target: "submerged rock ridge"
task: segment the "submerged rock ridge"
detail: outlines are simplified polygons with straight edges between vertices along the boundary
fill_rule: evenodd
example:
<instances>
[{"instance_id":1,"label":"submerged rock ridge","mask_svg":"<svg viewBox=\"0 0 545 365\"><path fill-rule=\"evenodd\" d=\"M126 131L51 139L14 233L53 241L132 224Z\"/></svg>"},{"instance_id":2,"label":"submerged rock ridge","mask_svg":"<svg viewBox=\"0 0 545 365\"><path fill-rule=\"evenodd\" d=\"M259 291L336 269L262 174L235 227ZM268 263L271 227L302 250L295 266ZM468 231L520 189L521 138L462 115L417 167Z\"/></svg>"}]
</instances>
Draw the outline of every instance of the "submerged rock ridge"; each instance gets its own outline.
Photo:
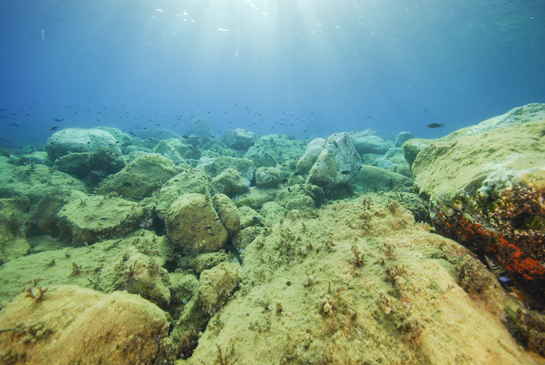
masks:
<instances>
[{"instance_id":1,"label":"submerged rock ridge","mask_svg":"<svg viewBox=\"0 0 545 365\"><path fill-rule=\"evenodd\" d=\"M437 232L452 238L488 257L501 267L505 267L511 273L505 279L512 286L518 285L518 289L523 289L536 300L531 303L542 307L544 303L545 271L545 104L533 104L517 108L502 116L493 118L473 127L469 127L437 140L410 140L402 146L407 153L419 149L412 166L412 171L415 176L415 186L421 197L429 201L430 214Z\"/></svg>"},{"instance_id":2,"label":"submerged rock ridge","mask_svg":"<svg viewBox=\"0 0 545 365\"><path fill-rule=\"evenodd\" d=\"M470 364L545 365L545 297L545 104L531 104L436 140L416 139L409 131L398 134L395 144L382 138L375 129L339 133L323 138L298 140L289 135L256 136L241 129L230 131L223 140L215 137L205 118L192 116L187 136L167 130L122 131L106 127L55 134L48 143L50 155L24 147L0 155L0 364L148 364L152 365L321 364Z\"/></svg>"}]
</instances>

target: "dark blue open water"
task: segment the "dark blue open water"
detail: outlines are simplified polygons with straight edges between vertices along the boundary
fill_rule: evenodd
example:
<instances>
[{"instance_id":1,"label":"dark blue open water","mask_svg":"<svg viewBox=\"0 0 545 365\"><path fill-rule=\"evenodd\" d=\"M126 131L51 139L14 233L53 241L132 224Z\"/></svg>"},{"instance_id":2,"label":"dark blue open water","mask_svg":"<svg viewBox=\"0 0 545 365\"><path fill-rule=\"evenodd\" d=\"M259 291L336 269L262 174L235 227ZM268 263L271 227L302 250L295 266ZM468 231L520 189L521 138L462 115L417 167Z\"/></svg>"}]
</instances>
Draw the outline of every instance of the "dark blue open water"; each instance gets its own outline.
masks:
<instances>
[{"instance_id":1,"label":"dark blue open water","mask_svg":"<svg viewBox=\"0 0 545 365\"><path fill-rule=\"evenodd\" d=\"M0 5L0 114L0 135L22 143L42 142L53 133L51 127L87 127L103 125L125 128L167 128L183 134L189 115L205 115L218 133L237 127L248 128L261 134L290 133L299 138L326 137L335 132L378 128L385 138L393 139L398 131L411 131L418 137L436 137L505 112L514 107L545 100L545 2L537 0L441 0L419 1L393 0L181 0L159 1L127 0L3 0ZM445 129L427 129L427 124L445 122Z\"/></svg>"}]
</instances>

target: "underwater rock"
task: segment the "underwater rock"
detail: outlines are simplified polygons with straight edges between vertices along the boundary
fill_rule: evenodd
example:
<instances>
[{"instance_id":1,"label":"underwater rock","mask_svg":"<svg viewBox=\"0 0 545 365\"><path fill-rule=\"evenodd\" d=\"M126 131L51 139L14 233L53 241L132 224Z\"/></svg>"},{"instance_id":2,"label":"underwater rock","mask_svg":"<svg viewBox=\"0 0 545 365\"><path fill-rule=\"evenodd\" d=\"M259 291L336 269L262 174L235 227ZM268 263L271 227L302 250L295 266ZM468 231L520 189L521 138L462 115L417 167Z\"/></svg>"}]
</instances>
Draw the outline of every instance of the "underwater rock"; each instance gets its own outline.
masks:
<instances>
[{"instance_id":1,"label":"underwater rock","mask_svg":"<svg viewBox=\"0 0 545 365\"><path fill-rule=\"evenodd\" d=\"M250 207L246 206L242 206L238 208L240 219L240 228L243 229L254 226L258 226L263 225L264 219L259 213Z\"/></svg>"},{"instance_id":2,"label":"underwater rock","mask_svg":"<svg viewBox=\"0 0 545 365\"><path fill-rule=\"evenodd\" d=\"M106 295L92 290L74 286L45 287L29 288L29 289L7 304L0 313L0 321L2 329L0 333L0 350L3 362L13 364L26 363L50 365L59 364L123 364L152 363L163 354L161 349L167 348L166 338L169 326L165 313L155 305L138 296L122 292L116 292Z\"/></svg>"},{"instance_id":3,"label":"underwater rock","mask_svg":"<svg viewBox=\"0 0 545 365\"><path fill-rule=\"evenodd\" d=\"M485 121L485 132L475 134L457 133L434 141L419 152L412 166L415 177L415 186L423 198L429 200L431 216L439 233L455 238L459 242L468 246L481 248L491 258L498 261L514 275L519 289L524 286L540 296L543 305L545 298L542 294L545 286L545 254L543 250L545 239L545 154L542 147L545 143L545 121L525 122L504 128L488 129L489 121ZM481 127L469 128L480 131Z\"/></svg>"},{"instance_id":4,"label":"underwater rock","mask_svg":"<svg viewBox=\"0 0 545 365\"><path fill-rule=\"evenodd\" d=\"M354 147L359 154L366 154L370 153L379 154L385 154L393 145L391 141L385 141L375 128L371 128L363 131L357 132L353 132L349 133L350 138Z\"/></svg>"},{"instance_id":5,"label":"underwater rock","mask_svg":"<svg viewBox=\"0 0 545 365\"><path fill-rule=\"evenodd\" d=\"M320 155L326 144L326 140L322 138L316 138L307 145L306 150L303 156L298 160L296 170L298 174L305 175L309 172Z\"/></svg>"},{"instance_id":6,"label":"underwater rock","mask_svg":"<svg viewBox=\"0 0 545 365\"><path fill-rule=\"evenodd\" d=\"M29 200L26 196L8 199L0 199L0 266L8 261L27 254L30 250L30 246L26 240L23 228L24 221L23 214L29 206Z\"/></svg>"},{"instance_id":7,"label":"underwater rock","mask_svg":"<svg viewBox=\"0 0 545 365\"><path fill-rule=\"evenodd\" d=\"M100 147L93 152L75 153L70 153L56 159L54 166L56 168L60 171L71 175L79 179L86 179L90 173L99 180L105 177L109 174L115 174L124 168L126 164L121 155L114 151Z\"/></svg>"},{"instance_id":8,"label":"underwater rock","mask_svg":"<svg viewBox=\"0 0 545 365\"><path fill-rule=\"evenodd\" d=\"M407 141L411 139L413 139L416 137L410 132L399 132L396 136L395 142L394 146L397 148L401 148L403 144Z\"/></svg>"},{"instance_id":9,"label":"underwater rock","mask_svg":"<svg viewBox=\"0 0 545 365\"><path fill-rule=\"evenodd\" d=\"M257 169L255 177L257 186L264 188L271 187L276 187L280 183L285 180L284 174L281 170L274 167L261 167Z\"/></svg>"},{"instance_id":10,"label":"underwater rock","mask_svg":"<svg viewBox=\"0 0 545 365\"><path fill-rule=\"evenodd\" d=\"M250 187L247 193L240 196L236 196L233 200L237 207L246 206L253 208L251 209L259 210L266 203L274 200L277 193L277 189L262 189L254 187Z\"/></svg>"},{"instance_id":11,"label":"underwater rock","mask_svg":"<svg viewBox=\"0 0 545 365\"><path fill-rule=\"evenodd\" d=\"M455 270L466 263L478 263L468 250L448 239L428 232L429 226L415 223L413 217L397 205L371 195L329 205L319 210L289 214L268 229L244 250L244 280L214 316L202 318L203 305L195 305L191 316L188 307L172 336L174 343L181 343L190 326L202 333L185 358L188 365L213 363L219 358L228 363L261 364L273 359L302 364L359 364L370 363L399 364L424 362L439 363L461 356L465 359L481 359L484 363L523 364L539 364L543 361L522 350L506 330L500 319L506 305L522 308L510 296L506 296L491 273L485 271L490 286L479 284L482 291L469 295L461 286ZM471 293L473 280L468 278L464 284ZM226 270L219 266L214 269L219 274ZM207 288L218 288L222 286L209 284ZM236 280L225 280L233 287ZM201 276L201 286L207 280Z\"/></svg>"},{"instance_id":12,"label":"underwater rock","mask_svg":"<svg viewBox=\"0 0 545 365\"><path fill-rule=\"evenodd\" d=\"M378 163L378 167L400 174L409 177L411 177L410 167L404 156L402 149L393 147L389 149L387 153L384 155L382 160Z\"/></svg>"},{"instance_id":13,"label":"underwater rock","mask_svg":"<svg viewBox=\"0 0 545 365\"><path fill-rule=\"evenodd\" d=\"M476 125L460 129L438 140L443 142L449 140L454 140L459 137L469 136L509 126L513 126L536 121L545 120L545 104L541 103L533 103L520 107L514 108L502 115L491 118ZM406 159L411 166L421 150L435 142L437 140L415 139L403 145L403 149Z\"/></svg>"},{"instance_id":14,"label":"underwater rock","mask_svg":"<svg viewBox=\"0 0 545 365\"><path fill-rule=\"evenodd\" d=\"M126 291L132 294L137 294L162 308L166 308L170 301L171 295L169 287L169 273L157 263L155 259L142 253L138 248L133 246L128 248L119 254L107 264L101 272L97 282L100 289L106 293L110 293L114 291Z\"/></svg>"},{"instance_id":15,"label":"underwater rock","mask_svg":"<svg viewBox=\"0 0 545 365\"><path fill-rule=\"evenodd\" d=\"M249 130L238 128L234 130L227 130L224 132L223 139L225 143L230 149L246 151L260 138L257 134Z\"/></svg>"},{"instance_id":16,"label":"underwater rock","mask_svg":"<svg viewBox=\"0 0 545 365\"><path fill-rule=\"evenodd\" d=\"M263 136L252 146L248 149L247 156L261 151L273 156L276 161L281 164L290 159L299 160L304 154L308 140L299 141L291 139L290 137L286 135L274 134Z\"/></svg>"},{"instance_id":17,"label":"underwater rock","mask_svg":"<svg viewBox=\"0 0 545 365\"><path fill-rule=\"evenodd\" d=\"M21 166L23 165L40 164L46 165L51 167L53 164L49 158L47 152L40 151L36 151L29 154L24 154L19 157L11 156L11 160L12 160L14 164ZM10 157L9 153L7 157Z\"/></svg>"},{"instance_id":18,"label":"underwater rock","mask_svg":"<svg viewBox=\"0 0 545 365\"><path fill-rule=\"evenodd\" d=\"M213 178L217 176L227 169L232 168L238 171L244 180L248 181L247 185L249 186L249 182L253 180L255 170L255 166L253 161L245 159L236 158L225 156L221 156L216 158L208 158L204 157L200 159L197 166L199 167L203 167L207 174L208 174Z\"/></svg>"},{"instance_id":19,"label":"underwater rock","mask_svg":"<svg viewBox=\"0 0 545 365\"><path fill-rule=\"evenodd\" d=\"M277 162L275 158L273 156L266 152L262 151L257 151L259 152L248 153L244 155L244 159L252 160L254 163L255 168L266 167L275 167L277 166Z\"/></svg>"},{"instance_id":20,"label":"underwater rock","mask_svg":"<svg viewBox=\"0 0 545 365\"><path fill-rule=\"evenodd\" d=\"M154 149L154 152L163 156L169 159L175 163L177 165L178 165L185 162L184 158L180 155L176 149L164 140L161 140Z\"/></svg>"},{"instance_id":21,"label":"underwater rock","mask_svg":"<svg viewBox=\"0 0 545 365\"><path fill-rule=\"evenodd\" d=\"M79 199L72 201L64 206L58 214L58 226L62 234L69 237L74 245L91 244L106 238L121 237L128 233L136 230L149 219L151 214L150 207L145 207L139 204L115 197L103 196L90 196L84 199Z\"/></svg>"},{"instance_id":22,"label":"underwater rock","mask_svg":"<svg viewBox=\"0 0 545 365\"><path fill-rule=\"evenodd\" d=\"M184 131L184 135L189 136L206 137L210 137L214 135L214 132L212 124L207 118L206 116L196 116L192 115L189 122L186 127Z\"/></svg>"},{"instance_id":23,"label":"underwater rock","mask_svg":"<svg viewBox=\"0 0 545 365\"><path fill-rule=\"evenodd\" d=\"M199 287L199 281L193 274L186 274L179 272L174 272L170 274L169 272L171 297L170 304L171 309L168 311L173 314L173 318L179 318L186 305L196 293Z\"/></svg>"},{"instance_id":24,"label":"underwater rock","mask_svg":"<svg viewBox=\"0 0 545 365\"><path fill-rule=\"evenodd\" d=\"M98 194L107 194L111 192L116 192L126 198L136 200L140 200L151 195L153 191L161 187L167 181L174 176L180 173L185 169L184 166L177 166L170 160L158 154L151 154L141 156L137 158L118 173L110 177L102 184L98 190Z\"/></svg>"},{"instance_id":25,"label":"underwater rock","mask_svg":"<svg viewBox=\"0 0 545 365\"><path fill-rule=\"evenodd\" d=\"M38 280L41 284L54 285L76 285L82 287L90 287L96 290L100 289L97 278L105 267L121 253L131 247L135 247L141 252L151 257L161 266L165 264L170 249L170 245L166 237L157 237L152 232L145 230L141 230L121 238L101 241L89 246L75 247L68 247L60 241L62 248L58 245L36 253L38 247L32 246L33 254L19 257L0 266L0 304L24 291L29 282ZM51 240L45 235L42 240L35 239L34 242L45 242L51 244Z\"/></svg>"},{"instance_id":26,"label":"underwater rock","mask_svg":"<svg viewBox=\"0 0 545 365\"><path fill-rule=\"evenodd\" d=\"M35 204L44 196L48 194L55 194L60 191L67 190L79 190L85 192L87 191L85 184L79 180L69 175L56 170L44 165L32 164L25 166L13 166L6 157L0 156L0 198L8 198L22 196L27 196L30 200L31 205Z\"/></svg>"},{"instance_id":27,"label":"underwater rock","mask_svg":"<svg viewBox=\"0 0 545 365\"><path fill-rule=\"evenodd\" d=\"M134 145L132 138L129 134L125 133L120 130L116 128L111 127L99 126L100 127L95 127L95 129L103 130L111 134L116 140L123 154L127 154L127 148Z\"/></svg>"},{"instance_id":28,"label":"underwater rock","mask_svg":"<svg viewBox=\"0 0 545 365\"><path fill-rule=\"evenodd\" d=\"M206 195L210 193L210 185L211 181L210 177L206 174L202 168L195 168L181 173L168 180L160 189L156 209L157 213L161 219L165 219L167 212L171 205L180 195L190 193L197 193Z\"/></svg>"},{"instance_id":29,"label":"underwater rock","mask_svg":"<svg viewBox=\"0 0 545 365\"><path fill-rule=\"evenodd\" d=\"M374 166L362 165L358 174L354 179L350 181L349 186L356 192L369 192L397 190L407 192L412 191L413 181L412 179L400 174L393 172Z\"/></svg>"},{"instance_id":30,"label":"underwater rock","mask_svg":"<svg viewBox=\"0 0 545 365\"><path fill-rule=\"evenodd\" d=\"M181 157L187 160L198 160L201 155L200 142L198 138L194 136L192 136L187 139L180 139L180 137L176 138L171 138L165 141L167 144L175 149Z\"/></svg>"},{"instance_id":31,"label":"underwater rock","mask_svg":"<svg viewBox=\"0 0 545 365\"><path fill-rule=\"evenodd\" d=\"M323 188L331 188L337 185L347 183L358 174L359 169L361 165L361 160L359 155L356 151L347 133L338 133L331 136L325 140L323 148L308 174L307 182L311 184L319 186Z\"/></svg>"},{"instance_id":32,"label":"underwater rock","mask_svg":"<svg viewBox=\"0 0 545 365\"><path fill-rule=\"evenodd\" d=\"M121 154L121 150L118 145L116 139L109 133L103 130L97 129L69 128L55 132L47 141L45 147L45 148L51 160L53 161L60 157L64 156L70 153L95 152L100 147L102 147L113 151L114 153Z\"/></svg>"},{"instance_id":33,"label":"underwater rock","mask_svg":"<svg viewBox=\"0 0 545 365\"><path fill-rule=\"evenodd\" d=\"M224 306L243 279L243 275L238 264L228 263L223 262L209 270L205 270L201 273L199 281L199 287L196 293L188 304L187 304L181 317L174 328L172 336L175 342L179 342L191 328L197 333L206 329L208 321Z\"/></svg>"},{"instance_id":34,"label":"underwater rock","mask_svg":"<svg viewBox=\"0 0 545 365\"><path fill-rule=\"evenodd\" d=\"M227 230L230 237L234 236L240 228L240 217L239 212L236 206L228 196L223 194L215 194L212 200L214 207L223 225Z\"/></svg>"},{"instance_id":35,"label":"underwater rock","mask_svg":"<svg viewBox=\"0 0 545 365\"><path fill-rule=\"evenodd\" d=\"M221 219L215 209L212 201L209 197L201 194L190 193L181 195L170 207L166 220L167 234L173 246L179 251L183 253L197 253L217 251L223 247L227 240L228 236L228 232L222 223Z\"/></svg>"},{"instance_id":36,"label":"underwater rock","mask_svg":"<svg viewBox=\"0 0 545 365\"><path fill-rule=\"evenodd\" d=\"M234 168L227 168L218 175L212 179L211 184L211 189L214 194L225 194L230 197L235 197L235 196L243 194L248 191L250 182L242 177L240 173Z\"/></svg>"},{"instance_id":37,"label":"underwater rock","mask_svg":"<svg viewBox=\"0 0 545 365\"><path fill-rule=\"evenodd\" d=\"M28 237L39 235L48 234L57 237L60 235L60 231L57 226L58 220L57 215L63 206L74 200L82 200L87 199L87 195L79 190L60 190L53 193L47 194L42 197L34 207L25 222L25 232Z\"/></svg>"},{"instance_id":38,"label":"underwater rock","mask_svg":"<svg viewBox=\"0 0 545 365\"><path fill-rule=\"evenodd\" d=\"M324 192L320 187L310 184L295 184L281 189L274 200L277 203L288 210L309 208L313 209L322 205L325 200L325 196Z\"/></svg>"},{"instance_id":39,"label":"underwater rock","mask_svg":"<svg viewBox=\"0 0 545 365\"><path fill-rule=\"evenodd\" d=\"M213 252L196 254L185 255L181 256L177 264L177 268L185 272L193 272L199 276L204 270L209 270L223 262L227 263L231 263L233 260L233 255L230 253L226 253L223 249L217 252Z\"/></svg>"}]
</instances>

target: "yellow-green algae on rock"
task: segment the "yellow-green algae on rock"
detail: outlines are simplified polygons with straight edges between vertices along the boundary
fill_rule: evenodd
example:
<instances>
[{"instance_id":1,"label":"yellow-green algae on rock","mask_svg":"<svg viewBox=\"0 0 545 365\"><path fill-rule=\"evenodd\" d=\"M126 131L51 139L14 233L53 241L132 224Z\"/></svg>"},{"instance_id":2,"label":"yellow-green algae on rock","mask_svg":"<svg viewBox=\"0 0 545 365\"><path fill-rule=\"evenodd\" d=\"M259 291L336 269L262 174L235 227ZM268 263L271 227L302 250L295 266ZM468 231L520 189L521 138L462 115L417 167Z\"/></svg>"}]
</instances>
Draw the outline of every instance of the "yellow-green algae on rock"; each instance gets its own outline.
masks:
<instances>
[{"instance_id":1,"label":"yellow-green algae on rock","mask_svg":"<svg viewBox=\"0 0 545 365\"><path fill-rule=\"evenodd\" d=\"M2 364L40 364L47 365L90 364L150 364L160 357L168 331L168 321L163 311L153 304L141 297L123 292L116 292L106 295L96 291L75 286L48 287L44 293L41 287L33 288L17 297L0 312L0 351Z\"/></svg>"},{"instance_id":2,"label":"yellow-green algae on rock","mask_svg":"<svg viewBox=\"0 0 545 365\"><path fill-rule=\"evenodd\" d=\"M230 300L210 320L205 329L198 327L200 322L185 317L176 327L179 354L188 354L184 345L199 342L192 355L176 364L380 364L449 364L453 363L544 364L544 359L523 351L506 330L501 320L507 307L515 311L521 305L505 293L493 276L464 248L453 241L428 232L429 226L415 223L413 216L402 209L392 195L373 195L328 205L319 210L293 211L254 240L245 250L242 281Z\"/></svg>"},{"instance_id":3,"label":"yellow-green algae on rock","mask_svg":"<svg viewBox=\"0 0 545 365\"><path fill-rule=\"evenodd\" d=\"M490 257L506 267L519 285L530 297L533 306L543 306L545 282L545 252L542 247L545 240L545 207L543 203L545 195L545 120L521 123L471 134L463 133L433 141L419 152L412 166L416 186L421 196L430 201L430 213L438 232L447 235L468 246L482 249Z\"/></svg>"}]
</instances>

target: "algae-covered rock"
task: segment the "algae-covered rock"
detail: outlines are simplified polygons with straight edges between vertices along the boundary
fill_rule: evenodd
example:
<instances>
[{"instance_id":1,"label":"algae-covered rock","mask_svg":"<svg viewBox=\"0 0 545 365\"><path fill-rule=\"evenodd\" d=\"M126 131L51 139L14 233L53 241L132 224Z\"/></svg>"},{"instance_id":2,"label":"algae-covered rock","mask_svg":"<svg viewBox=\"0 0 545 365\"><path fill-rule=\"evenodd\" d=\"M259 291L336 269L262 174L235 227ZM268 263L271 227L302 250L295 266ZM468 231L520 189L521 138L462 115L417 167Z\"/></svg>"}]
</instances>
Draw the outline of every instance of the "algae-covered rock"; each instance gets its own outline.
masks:
<instances>
[{"instance_id":1,"label":"algae-covered rock","mask_svg":"<svg viewBox=\"0 0 545 365\"><path fill-rule=\"evenodd\" d=\"M276 197L277 191L276 189L261 189L254 187L250 187L247 193L241 196L236 196L233 200L237 207L246 206L250 207L258 211L265 203L272 201Z\"/></svg>"},{"instance_id":2,"label":"algae-covered rock","mask_svg":"<svg viewBox=\"0 0 545 365\"><path fill-rule=\"evenodd\" d=\"M401 148L403 144L407 141L411 139L413 139L416 137L410 132L400 132L396 135L395 142L395 147L397 148Z\"/></svg>"},{"instance_id":3,"label":"algae-covered rock","mask_svg":"<svg viewBox=\"0 0 545 365\"><path fill-rule=\"evenodd\" d=\"M519 289L527 284L544 301L542 294L545 281L545 253L542 248L545 237L545 209L543 205L545 190L545 151L542 147L545 143L545 121L523 123L503 128L491 129L485 128L485 132L474 134L460 133L458 137L448 136L444 139L435 140L429 145L421 150L412 166L416 186L422 196L430 201L430 212L438 232L455 238L461 243L482 248L490 257L494 257L514 275ZM524 279L534 280L528 283Z\"/></svg>"},{"instance_id":4,"label":"algae-covered rock","mask_svg":"<svg viewBox=\"0 0 545 365\"><path fill-rule=\"evenodd\" d=\"M118 173L114 175L103 183L97 192L100 194L107 194L111 192L116 192L126 198L136 200L140 200L151 195L153 191L161 187L169 179L185 170L183 166L177 166L170 160L160 155L154 154L140 156Z\"/></svg>"},{"instance_id":5,"label":"algae-covered rock","mask_svg":"<svg viewBox=\"0 0 545 365\"><path fill-rule=\"evenodd\" d=\"M394 145L389 141L385 141L377 130L372 128L363 131L357 132L351 132L349 135L353 145L359 154L366 154L370 153L377 154L384 154Z\"/></svg>"},{"instance_id":6,"label":"algae-covered rock","mask_svg":"<svg viewBox=\"0 0 545 365\"><path fill-rule=\"evenodd\" d=\"M225 143L228 147L236 150L240 150L247 151L260 137L252 131L240 128L233 130L228 130L224 132L223 138Z\"/></svg>"},{"instance_id":7,"label":"algae-covered rock","mask_svg":"<svg viewBox=\"0 0 545 365\"><path fill-rule=\"evenodd\" d=\"M172 338L178 341L192 328L197 332L205 329L209 319L224 306L243 279L243 275L238 264L227 263L223 262L213 268L202 272L199 281L199 287L197 292L186 306L178 323L173 330Z\"/></svg>"},{"instance_id":8,"label":"algae-covered rock","mask_svg":"<svg viewBox=\"0 0 545 365\"><path fill-rule=\"evenodd\" d=\"M117 197L99 196L90 196L85 199L80 199L74 200L64 206L58 214L58 226L62 234L69 237L74 245L81 245L85 243L92 244L104 238L121 237L128 233L138 229L141 223L149 219L151 213L149 208Z\"/></svg>"},{"instance_id":9,"label":"algae-covered rock","mask_svg":"<svg viewBox=\"0 0 545 365\"><path fill-rule=\"evenodd\" d=\"M307 182L325 188L331 188L341 184L345 184L355 177L358 172L361 165L361 160L350 140L348 134L343 133L333 135L326 139L323 148L308 174Z\"/></svg>"},{"instance_id":10,"label":"algae-covered rock","mask_svg":"<svg viewBox=\"0 0 545 365\"><path fill-rule=\"evenodd\" d=\"M154 152L163 156L169 159L175 163L177 165L178 165L185 162L184 158L179 154L177 150L166 141L162 139L157 145L154 149Z\"/></svg>"},{"instance_id":11,"label":"algae-covered rock","mask_svg":"<svg viewBox=\"0 0 545 365\"><path fill-rule=\"evenodd\" d=\"M263 152L271 156L280 164L281 164L290 159L298 160L304 155L308 140L299 141L293 139L286 135L274 134L263 136L252 146L248 150L247 155ZM260 167L257 164L256 167Z\"/></svg>"},{"instance_id":12,"label":"algae-covered rock","mask_svg":"<svg viewBox=\"0 0 545 365\"><path fill-rule=\"evenodd\" d=\"M132 294L137 294L163 308L165 308L170 302L171 295L169 287L169 273L157 263L155 259L141 252L143 250L136 247L129 247L114 258L107 264L101 272L98 280L98 284L102 291L109 293L115 291L126 291ZM152 256L152 252L147 252Z\"/></svg>"},{"instance_id":13,"label":"algae-covered rock","mask_svg":"<svg viewBox=\"0 0 545 365\"><path fill-rule=\"evenodd\" d=\"M57 215L59 213L63 206L74 200L83 200L87 199L87 195L79 190L60 190L56 192L44 195L33 208L25 222L25 232L28 238L37 235L49 234L53 236L59 236L60 232L57 225L59 219Z\"/></svg>"},{"instance_id":14,"label":"algae-covered rock","mask_svg":"<svg viewBox=\"0 0 545 365\"><path fill-rule=\"evenodd\" d=\"M74 286L42 287L45 292L40 295L40 288L34 288L20 295L0 312L0 351L3 363L10 364L131 364L144 363L151 364L164 355L160 350L168 344L162 339L168 335L168 321L163 311L145 299L125 292L117 292L106 295L95 291Z\"/></svg>"},{"instance_id":15,"label":"algae-covered rock","mask_svg":"<svg viewBox=\"0 0 545 365\"><path fill-rule=\"evenodd\" d=\"M23 196L27 196L30 200L31 205L35 204L44 196L48 194L55 194L64 190L79 190L83 192L87 191L85 184L79 180L65 173L60 172L45 165L32 164L27 166L15 166L9 163L7 158L0 156L0 198L7 198Z\"/></svg>"},{"instance_id":16,"label":"algae-covered rock","mask_svg":"<svg viewBox=\"0 0 545 365\"><path fill-rule=\"evenodd\" d=\"M230 236L234 236L238 231L240 227L240 217L239 212L236 206L227 195L221 194L216 194L212 199L214 207L223 225L227 230Z\"/></svg>"},{"instance_id":17,"label":"algae-covered rock","mask_svg":"<svg viewBox=\"0 0 545 365\"><path fill-rule=\"evenodd\" d=\"M266 152L262 151L258 151L256 152L248 153L244 155L245 160L246 159L251 160L254 162L255 168L259 169L261 167L275 167L277 166L277 162L275 158L273 156Z\"/></svg>"},{"instance_id":18,"label":"algae-covered rock","mask_svg":"<svg viewBox=\"0 0 545 365\"><path fill-rule=\"evenodd\" d=\"M46 286L51 285L74 285L91 288L98 290L99 286L97 279L102 269L120 253L131 247L136 247L141 252L155 259L158 265L164 265L168 253L169 245L166 237L158 237L148 231L138 231L122 238L100 241L91 246L73 247L67 247L63 243L62 248L40 252L36 252L36 247L33 247L33 254L17 258L6 263L0 267L0 304L22 292L30 281L39 280L40 285Z\"/></svg>"},{"instance_id":19,"label":"algae-covered rock","mask_svg":"<svg viewBox=\"0 0 545 365\"><path fill-rule=\"evenodd\" d=\"M182 252L192 253L193 252L198 253L216 251L222 248L228 237L228 232L221 222L221 219L215 209L212 201L209 197L201 194L190 193L182 195L171 205L166 220L167 234L173 246Z\"/></svg>"},{"instance_id":20,"label":"algae-covered rock","mask_svg":"<svg viewBox=\"0 0 545 365\"><path fill-rule=\"evenodd\" d=\"M186 170L170 179L160 188L156 210L159 215L163 220L170 206L180 195L190 193L197 193L206 195L210 193L210 177L206 174L202 168Z\"/></svg>"},{"instance_id":21,"label":"algae-covered rock","mask_svg":"<svg viewBox=\"0 0 545 365\"><path fill-rule=\"evenodd\" d=\"M45 148L51 160L55 160L60 157L73 153L93 152L101 147L121 155L121 151L115 138L109 133L103 130L96 129L68 128L56 132L47 140Z\"/></svg>"},{"instance_id":22,"label":"algae-covered rock","mask_svg":"<svg viewBox=\"0 0 545 365\"><path fill-rule=\"evenodd\" d=\"M238 208L240 219L240 229L244 229L251 226L262 225L264 220L262 216L256 211L250 207L246 206L242 206Z\"/></svg>"},{"instance_id":23,"label":"algae-covered rock","mask_svg":"<svg viewBox=\"0 0 545 365\"><path fill-rule=\"evenodd\" d=\"M396 190L403 191L412 191L413 180L409 177L374 166L362 165L358 174L348 185L355 191L360 192L370 192Z\"/></svg>"},{"instance_id":24,"label":"algae-covered rock","mask_svg":"<svg viewBox=\"0 0 545 365\"><path fill-rule=\"evenodd\" d=\"M319 187L311 184L297 184L281 189L278 193L274 201L289 210L294 209L313 208L320 207L323 203L325 199L324 191Z\"/></svg>"},{"instance_id":25,"label":"algae-covered rock","mask_svg":"<svg viewBox=\"0 0 545 365\"><path fill-rule=\"evenodd\" d=\"M316 138L307 145L306 150L303 156L298 160L297 165L297 171L299 174L306 175L310 170L320 155L325 146L326 141L322 138Z\"/></svg>"},{"instance_id":26,"label":"algae-covered rock","mask_svg":"<svg viewBox=\"0 0 545 365\"><path fill-rule=\"evenodd\" d=\"M192 272L199 276L204 270L209 270L223 262L227 263L231 263L233 260L233 255L222 250L221 251L215 252L204 253L192 255L187 255L181 256L177 264L177 268L186 272Z\"/></svg>"},{"instance_id":27,"label":"algae-covered rock","mask_svg":"<svg viewBox=\"0 0 545 365\"><path fill-rule=\"evenodd\" d=\"M199 281L194 275L181 273L182 272L169 273L170 283L171 299L170 304L173 309L169 311L174 313L174 317L178 319L186 305L196 293L199 287Z\"/></svg>"},{"instance_id":28,"label":"algae-covered rock","mask_svg":"<svg viewBox=\"0 0 545 365\"><path fill-rule=\"evenodd\" d=\"M200 167L202 166L206 172L208 174L213 178L217 176L227 169L232 168L238 171L245 181L249 182L253 179L255 168L253 161L245 159L242 159L225 156L221 156L216 158L200 158L198 165Z\"/></svg>"},{"instance_id":29,"label":"algae-covered rock","mask_svg":"<svg viewBox=\"0 0 545 365\"><path fill-rule=\"evenodd\" d=\"M224 194L232 197L243 194L247 192L250 184L249 180L244 179L242 175L234 168L227 168L218 175L213 178L211 182L211 189L214 194Z\"/></svg>"},{"instance_id":30,"label":"algae-covered rock","mask_svg":"<svg viewBox=\"0 0 545 365\"><path fill-rule=\"evenodd\" d=\"M110 174L115 174L125 167L125 162L120 154L115 151L101 147L92 152L76 153L70 153L56 159L54 165L58 170L71 175L79 179L84 179L90 174L97 177L95 179L99 181L103 178Z\"/></svg>"},{"instance_id":31,"label":"algae-covered rock","mask_svg":"<svg viewBox=\"0 0 545 365\"><path fill-rule=\"evenodd\" d=\"M0 199L0 265L8 261L27 254L30 250L30 246L26 240L23 230L24 219L23 214L29 206L29 199L26 197L6 199Z\"/></svg>"},{"instance_id":32,"label":"algae-covered rock","mask_svg":"<svg viewBox=\"0 0 545 365\"><path fill-rule=\"evenodd\" d=\"M433 140L417 139L411 139L402 145L402 149L406 160L411 167L419 152L426 147L431 144L432 144Z\"/></svg>"},{"instance_id":33,"label":"algae-covered rock","mask_svg":"<svg viewBox=\"0 0 545 365\"><path fill-rule=\"evenodd\" d=\"M257 169L255 178L256 180L256 184L260 187L276 187L280 183L285 180L285 176L283 172L275 167L261 167Z\"/></svg>"},{"instance_id":34,"label":"algae-covered rock","mask_svg":"<svg viewBox=\"0 0 545 365\"><path fill-rule=\"evenodd\" d=\"M398 206L378 196L367 196L329 205L322 210L287 216L250 244L244 252L244 264L241 268L246 277L224 305L208 322L207 317L196 320L207 307L194 301L193 316L189 316L189 304L171 338L182 347L192 325L196 332L202 331L190 352L184 352L187 364L214 363L218 358L227 363L261 364L271 362L305 364L356 364L377 363L392 364L449 363L448 359L478 359L484 363L521 364L542 364L543 360L521 349L505 329L501 319L507 306L515 311L523 306L505 294L491 273L484 270L476 274L489 280L481 292L473 292L472 280L460 281L456 272L468 262L475 267L479 265L471 253L453 241L427 232L428 226L415 223L413 217ZM215 295L218 285L207 285ZM208 276L201 276L201 288ZM225 270L219 267L214 268L218 274Z\"/></svg>"}]
</instances>

